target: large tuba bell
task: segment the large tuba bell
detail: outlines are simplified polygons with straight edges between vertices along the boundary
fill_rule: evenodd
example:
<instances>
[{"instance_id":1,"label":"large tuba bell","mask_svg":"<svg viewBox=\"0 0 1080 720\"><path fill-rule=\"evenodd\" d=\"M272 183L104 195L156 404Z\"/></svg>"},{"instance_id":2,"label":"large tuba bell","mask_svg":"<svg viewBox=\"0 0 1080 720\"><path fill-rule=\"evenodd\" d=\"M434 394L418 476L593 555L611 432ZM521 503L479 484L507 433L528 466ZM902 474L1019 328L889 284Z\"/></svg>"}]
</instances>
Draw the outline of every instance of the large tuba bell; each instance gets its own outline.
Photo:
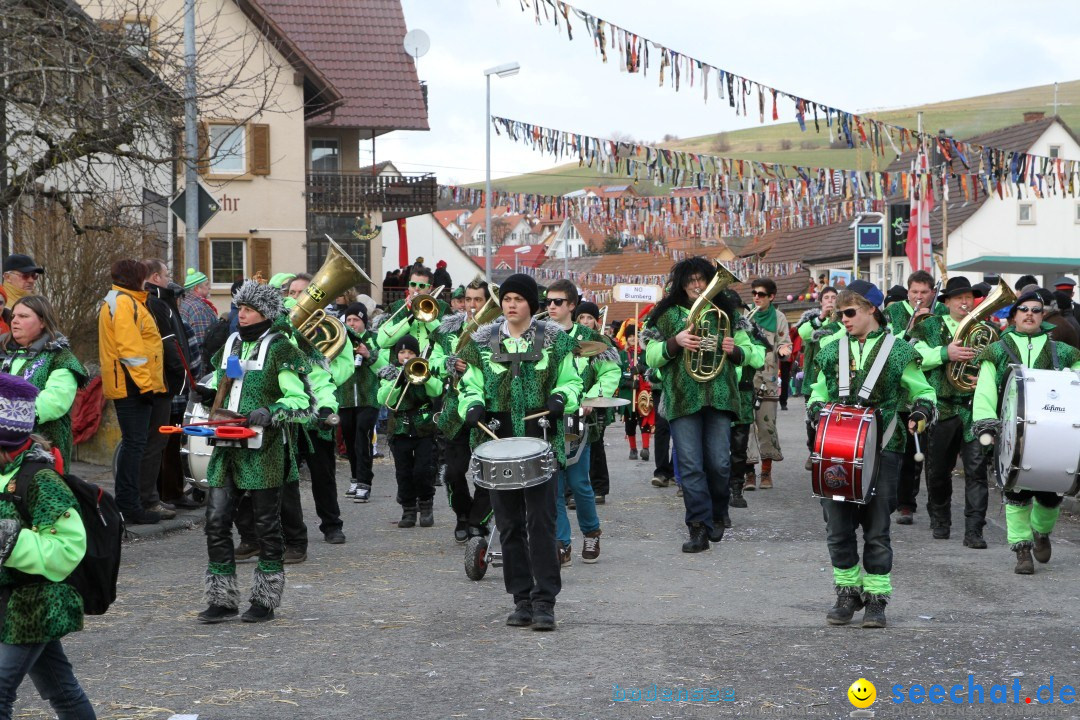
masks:
<instances>
[{"instance_id":1,"label":"large tuba bell","mask_svg":"<svg viewBox=\"0 0 1080 720\"><path fill-rule=\"evenodd\" d=\"M712 302L713 298L729 285L740 282L738 278L717 262L716 273L705 289L692 305L687 322L687 329L702 340L699 351L683 350L684 365L688 374L698 382L706 382L718 376L723 368L726 357L720 346L723 338L732 335L732 323L728 315Z\"/></svg>"},{"instance_id":2,"label":"large tuba bell","mask_svg":"<svg viewBox=\"0 0 1080 720\"><path fill-rule=\"evenodd\" d=\"M970 392L975 389L978 372L978 356L983 349L999 339L1000 333L985 321L1000 309L1016 302L1016 295L1004 281L999 279L999 284L982 302L960 321L953 340L958 344L976 350L975 360L949 362L946 366L946 379L952 387L964 392Z\"/></svg>"},{"instance_id":3,"label":"large tuba bell","mask_svg":"<svg viewBox=\"0 0 1080 720\"><path fill-rule=\"evenodd\" d=\"M338 319L326 314L324 308L347 289L358 284L362 280L370 280L364 271L330 238L327 258L289 314L290 323L330 361L337 356L345 346L347 336L343 323Z\"/></svg>"},{"instance_id":4,"label":"large tuba bell","mask_svg":"<svg viewBox=\"0 0 1080 720\"><path fill-rule=\"evenodd\" d=\"M499 302L499 289L497 285L488 284L489 296L485 304L466 322L455 347L455 353L460 353L471 338L472 334L482 326L488 324L500 316L502 312Z\"/></svg>"}]
</instances>

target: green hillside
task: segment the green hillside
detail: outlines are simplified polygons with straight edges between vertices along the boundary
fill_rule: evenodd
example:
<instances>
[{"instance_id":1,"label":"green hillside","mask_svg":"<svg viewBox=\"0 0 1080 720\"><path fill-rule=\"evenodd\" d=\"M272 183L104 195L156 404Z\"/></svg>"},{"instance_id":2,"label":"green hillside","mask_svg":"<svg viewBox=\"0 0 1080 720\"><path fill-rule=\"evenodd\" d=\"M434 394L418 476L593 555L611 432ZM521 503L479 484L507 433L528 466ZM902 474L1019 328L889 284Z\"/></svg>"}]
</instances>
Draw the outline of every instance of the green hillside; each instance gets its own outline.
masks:
<instances>
[{"instance_id":1,"label":"green hillside","mask_svg":"<svg viewBox=\"0 0 1080 720\"><path fill-rule=\"evenodd\" d=\"M662 145L672 149L789 164L859 169L879 169L893 159L876 157L867 150L831 149L823 121L821 134L813 131L812 116L807 119L808 132L801 132L797 123L773 123L752 128L677 140ZM863 115L895 125L913 128L917 127L917 113L923 111L923 130L934 132L943 128L956 138L965 138L1021 122L1024 111L1052 112L1053 85L1046 85L908 108L867 113ZM513 192L532 192L546 194L563 194L587 185L618 184L628 179L619 175L608 175L574 165L564 165L545 171L495 180L493 187ZM1080 130L1080 79L1058 84L1059 115L1074 129ZM665 194L669 188L659 188L644 180L636 185L636 190L643 195Z\"/></svg>"}]
</instances>

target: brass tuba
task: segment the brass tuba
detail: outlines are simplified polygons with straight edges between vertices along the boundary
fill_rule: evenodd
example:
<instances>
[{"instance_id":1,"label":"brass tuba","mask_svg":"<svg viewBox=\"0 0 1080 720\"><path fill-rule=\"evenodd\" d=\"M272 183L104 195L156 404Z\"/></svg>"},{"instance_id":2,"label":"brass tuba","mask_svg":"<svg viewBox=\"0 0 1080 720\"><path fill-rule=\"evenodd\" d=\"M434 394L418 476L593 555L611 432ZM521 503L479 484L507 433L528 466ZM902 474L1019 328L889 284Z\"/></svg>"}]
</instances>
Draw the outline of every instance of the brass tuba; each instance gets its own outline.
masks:
<instances>
[{"instance_id":1,"label":"brass tuba","mask_svg":"<svg viewBox=\"0 0 1080 720\"><path fill-rule=\"evenodd\" d=\"M970 392L975 389L978 372L978 355L985 348L999 339L1000 333L984 321L1001 309L1016 302L1016 295L1004 281L999 279L999 285L975 308L959 323L953 341L964 347L976 350L976 358L969 361L948 362L946 366L946 379L953 388L964 392Z\"/></svg>"},{"instance_id":2,"label":"brass tuba","mask_svg":"<svg viewBox=\"0 0 1080 720\"><path fill-rule=\"evenodd\" d=\"M364 271L330 238L327 258L289 314L290 323L329 360L335 358L345 346L347 337L344 324L336 318L326 314L324 308L347 289L365 279L370 280Z\"/></svg>"},{"instance_id":3,"label":"brass tuba","mask_svg":"<svg viewBox=\"0 0 1080 720\"><path fill-rule=\"evenodd\" d=\"M493 284L488 284L489 296L486 302L464 326L455 348L455 353L460 353L471 338L473 333L482 326L491 322L500 316L502 312L499 302L499 287Z\"/></svg>"},{"instance_id":4,"label":"brass tuba","mask_svg":"<svg viewBox=\"0 0 1080 720\"><path fill-rule=\"evenodd\" d=\"M692 305L687 321L687 329L702 340L699 351L683 350L683 359L686 372L697 382L706 382L718 376L723 368L726 358L720 346L723 338L732 336L732 320L712 300L718 294L731 284L740 282L738 278L717 262L716 273L705 289Z\"/></svg>"}]
</instances>

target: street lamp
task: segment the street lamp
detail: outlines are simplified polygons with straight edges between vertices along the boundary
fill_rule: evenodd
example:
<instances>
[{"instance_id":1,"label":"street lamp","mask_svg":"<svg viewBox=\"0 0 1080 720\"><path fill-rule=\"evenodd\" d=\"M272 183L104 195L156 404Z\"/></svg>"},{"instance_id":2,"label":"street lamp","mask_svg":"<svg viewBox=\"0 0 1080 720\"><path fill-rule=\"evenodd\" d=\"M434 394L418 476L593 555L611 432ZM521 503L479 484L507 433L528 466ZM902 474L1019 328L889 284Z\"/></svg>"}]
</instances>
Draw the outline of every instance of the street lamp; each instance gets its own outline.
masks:
<instances>
[{"instance_id":1,"label":"street lamp","mask_svg":"<svg viewBox=\"0 0 1080 720\"><path fill-rule=\"evenodd\" d=\"M484 71L486 82L486 113L485 117L486 135L486 166L485 199L486 206L485 221L485 266L487 278L490 282L492 275L492 255L491 222L492 210L491 169L491 102L491 85L490 80L492 75L505 78L517 74L520 70L520 65L516 62L511 62L488 69Z\"/></svg>"},{"instance_id":2,"label":"street lamp","mask_svg":"<svg viewBox=\"0 0 1080 720\"><path fill-rule=\"evenodd\" d=\"M517 248L513 251L515 255L515 275L519 269L519 256L525 253L527 253L531 250L531 246L526 245Z\"/></svg>"}]
</instances>

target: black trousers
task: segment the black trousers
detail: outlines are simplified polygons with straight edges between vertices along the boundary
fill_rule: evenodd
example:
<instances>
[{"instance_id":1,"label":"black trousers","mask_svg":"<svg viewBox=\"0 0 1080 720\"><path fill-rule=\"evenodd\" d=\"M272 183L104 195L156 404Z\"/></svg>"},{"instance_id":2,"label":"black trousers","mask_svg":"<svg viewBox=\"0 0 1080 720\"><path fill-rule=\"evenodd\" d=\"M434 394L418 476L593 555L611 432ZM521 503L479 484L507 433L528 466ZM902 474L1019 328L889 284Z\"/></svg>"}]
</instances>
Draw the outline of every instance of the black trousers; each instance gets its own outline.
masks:
<instances>
[{"instance_id":1,"label":"black trousers","mask_svg":"<svg viewBox=\"0 0 1080 720\"><path fill-rule=\"evenodd\" d=\"M897 489L897 506L899 510L908 509L914 513L917 509L917 500L923 468L923 463L914 461L915 445L914 437L906 430L909 417L908 413L899 413L895 432L903 432L906 438L906 444L899 475ZM928 452L928 438L925 433L920 438L920 444L923 449L924 453Z\"/></svg>"},{"instance_id":2,"label":"black trousers","mask_svg":"<svg viewBox=\"0 0 1080 720\"><path fill-rule=\"evenodd\" d=\"M745 482L745 475L751 469L747 463L748 443L752 424L746 423L744 424L733 424L731 428L731 474L730 483L734 486L742 486Z\"/></svg>"},{"instance_id":3,"label":"black trousers","mask_svg":"<svg viewBox=\"0 0 1080 720\"><path fill-rule=\"evenodd\" d=\"M393 435L390 440L390 448L393 454L396 478L398 487L396 501L404 507L412 507L419 501L431 501L434 496L434 438L430 436L419 437L404 435Z\"/></svg>"},{"instance_id":4,"label":"black trousers","mask_svg":"<svg viewBox=\"0 0 1080 720\"><path fill-rule=\"evenodd\" d=\"M780 387L779 404L782 409L786 409L789 392L790 378L792 370L792 361L781 361L780 366Z\"/></svg>"},{"instance_id":5,"label":"black trousers","mask_svg":"<svg viewBox=\"0 0 1080 720\"><path fill-rule=\"evenodd\" d=\"M446 466L445 484L450 506L458 518L467 521L470 526L483 527L489 520L492 512L489 491L485 488L475 486L471 487L466 475L472 454L469 445L469 430L463 427L454 437L443 441L443 461Z\"/></svg>"},{"instance_id":6,"label":"black trousers","mask_svg":"<svg viewBox=\"0 0 1080 720\"><path fill-rule=\"evenodd\" d=\"M299 482L286 482L281 488L281 528L286 548L306 552L308 545L308 531L303 515ZM234 515L234 522L242 542L249 544L257 544L253 511L251 500L246 494L239 498L237 510Z\"/></svg>"},{"instance_id":7,"label":"black trousers","mask_svg":"<svg viewBox=\"0 0 1080 720\"><path fill-rule=\"evenodd\" d=\"M515 603L523 600L553 604L562 587L556 537L556 497L558 484L554 477L544 483L520 490L508 490L492 491L491 497L503 555L503 572L506 591L513 596Z\"/></svg>"},{"instance_id":8,"label":"black trousers","mask_svg":"<svg viewBox=\"0 0 1080 720\"><path fill-rule=\"evenodd\" d=\"M261 490L239 490L229 479L225 488L210 488L208 492L205 527L209 562L233 564L235 559L231 528L234 521L239 515L238 508L243 497L248 503L252 540L259 548L260 561L281 562L283 558L284 544L281 526L281 487Z\"/></svg>"},{"instance_id":9,"label":"black trousers","mask_svg":"<svg viewBox=\"0 0 1080 720\"><path fill-rule=\"evenodd\" d=\"M977 438L965 443L963 438L964 430L961 417L955 416L938 422L931 431L927 456L927 509L932 526L951 527L952 472L959 455L963 465L965 478L965 532L981 534L985 522L988 500L987 472L984 449Z\"/></svg>"},{"instance_id":10,"label":"black trousers","mask_svg":"<svg viewBox=\"0 0 1080 720\"><path fill-rule=\"evenodd\" d=\"M653 456L656 472L670 478L674 478L674 469L671 456L671 443L670 428L667 420L659 412L662 391L655 388L651 391L654 405L657 410L654 414L655 424L653 439Z\"/></svg>"},{"instance_id":11,"label":"black trousers","mask_svg":"<svg viewBox=\"0 0 1080 720\"><path fill-rule=\"evenodd\" d=\"M338 413L341 420L340 426L352 477L354 482L371 486L373 478L373 456L372 437L378 417L378 407L352 407L350 408L341 408Z\"/></svg>"},{"instance_id":12,"label":"black trousers","mask_svg":"<svg viewBox=\"0 0 1080 720\"><path fill-rule=\"evenodd\" d=\"M302 436L299 440L300 459L306 463L310 472L312 491L316 511L320 519L320 531L325 534L331 530L342 528L343 523L341 519L336 482L336 445L334 440L322 440L315 430L303 429L301 433L306 434L310 447Z\"/></svg>"},{"instance_id":13,"label":"black trousers","mask_svg":"<svg viewBox=\"0 0 1080 720\"><path fill-rule=\"evenodd\" d=\"M606 457L603 434L598 440L590 444L590 482L595 495L610 495L610 477Z\"/></svg>"}]
</instances>

